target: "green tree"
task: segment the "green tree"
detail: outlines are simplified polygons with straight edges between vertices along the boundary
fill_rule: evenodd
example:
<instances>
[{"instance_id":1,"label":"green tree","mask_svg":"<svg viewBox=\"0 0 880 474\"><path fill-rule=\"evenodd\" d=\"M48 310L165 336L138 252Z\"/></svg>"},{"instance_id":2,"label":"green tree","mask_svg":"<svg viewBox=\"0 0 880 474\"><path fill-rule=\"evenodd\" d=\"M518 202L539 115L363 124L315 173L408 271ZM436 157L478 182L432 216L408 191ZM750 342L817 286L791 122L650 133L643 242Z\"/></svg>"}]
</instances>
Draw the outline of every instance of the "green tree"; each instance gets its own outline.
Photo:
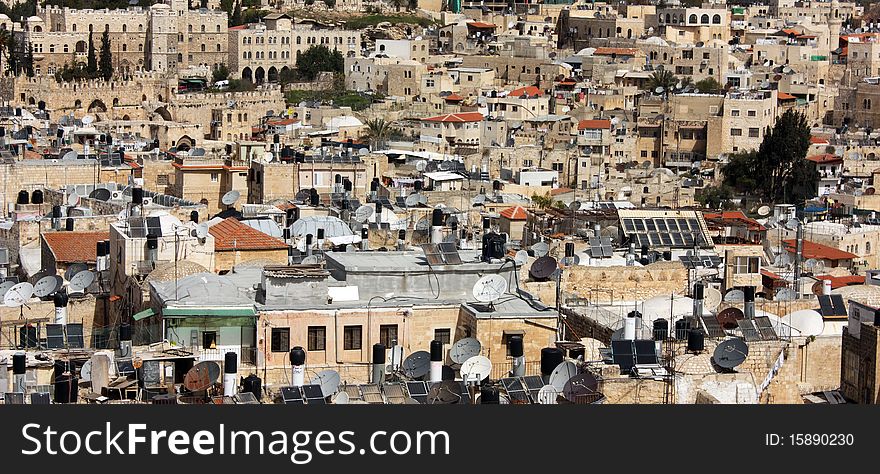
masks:
<instances>
[{"instance_id":1,"label":"green tree","mask_svg":"<svg viewBox=\"0 0 880 474\"><path fill-rule=\"evenodd\" d=\"M24 72L28 77L32 77L35 75L34 71L34 67L33 46L29 44L24 56L22 63L22 68Z\"/></svg>"},{"instance_id":2,"label":"green tree","mask_svg":"<svg viewBox=\"0 0 880 474\"><path fill-rule=\"evenodd\" d=\"M308 80L314 80L319 72L327 71L337 73L342 73L344 69L344 59L340 51L336 50L331 51L326 45L313 45L307 49L304 53L298 56L296 60L296 67L302 77Z\"/></svg>"},{"instance_id":3,"label":"green tree","mask_svg":"<svg viewBox=\"0 0 880 474\"><path fill-rule=\"evenodd\" d=\"M87 72L92 76L97 76L98 70L98 64L97 57L93 40L93 36L90 32L88 40L87 66Z\"/></svg>"},{"instance_id":4,"label":"green tree","mask_svg":"<svg viewBox=\"0 0 880 474\"><path fill-rule=\"evenodd\" d=\"M382 118L375 118L367 121L365 124L367 128L367 134L372 148L375 150L384 148L385 142L390 134L392 133L393 127L392 123Z\"/></svg>"},{"instance_id":5,"label":"green tree","mask_svg":"<svg viewBox=\"0 0 880 474\"><path fill-rule=\"evenodd\" d=\"M716 80L712 77L708 77L699 81L695 85L697 89L700 93L717 93L722 89L722 85Z\"/></svg>"},{"instance_id":6,"label":"green tree","mask_svg":"<svg viewBox=\"0 0 880 474\"><path fill-rule=\"evenodd\" d=\"M397 12L400 12L401 8L406 4L406 0L390 0L389 3L395 8Z\"/></svg>"},{"instance_id":7,"label":"green tree","mask_svg":"<svg viewBox=\"0 0 880 474\"><path fill-rule=\"evenodd\" d=\"M407 3L407 9L413 11L418 9L418 0L408 0Z\"/></svg>"},{"instance_id":8,"label":"green tree","mask_svg":"<svg viewBox=\"0 0 880 474\"><path fill-rule=\"evenodd\" d=\"M220 63L217 67L213 69L212 74L212 82L217 83L215 82L226 80L229 78L230 72L228 68L224 63Z\"/></svg>"},{"instance_id":9,"label":"green tree","mask_svg":"<svg viewBox=\"0 0 880 474\"><path fill-rule=\"evenodd\" d=\"M730 199L734 196L730 187L722 184L722 185L706 187L702 191L697 197L697 200L707 208L715 210L723 209L728 207Z\"/></svg>"},{"instance_id":10,"label":"green tree","mask_svg":"<svg viewBox=\"0 0 880 474\"><path fill-rule=\"evenodd\" d=\"M553 205L553 201L549 193L549 192L544 195L533 194L531 198L532 202L540 209L546 209Z\"/></svg>"},{"instance_id":11,"label":"green tree","mask_svg":"<svg viewBox=\"0 0 880 474\"><path fill-rule=\"evenodd\" d=\"M111 44L109 36L109 31L105 29L102 35L101 41L100 58L99 62L100 74L105 80L110 80L113 75L113 70L112 57Z\"/></svg>"},{"instance_id":12,"label":"green tree","mask_svg":"<svg viewBox=\"0 0 880 474\"><path fill-rule=\"evenodd\" d=\"M757 151L736 155L722 168L725 184L745 194L757 197L764 202L773 203L800 203L815 196L818 173L813 164L805 159L810 143L810 129L803 113L787 109L771 128L767 128L762 142Z\"/></svg>"},{"instance_id":13,"label":"green tree","mask_svg":"<svg viewBox=\"0 0 880 474\"><path fill-rule=\"evenodd\" d=\"M323 0L328 9L332 9L334 8L336 4L336 0Z\"/></svg>"},{"instance_id":14,"label":"green tree","mask_svg":"<svg viewBox=\"0 0 880 474\"><path fill-rule=\"evenodd\" d=\"M670 91L678 83L678 79L671 72L664 69L657 69L651 76L648 81L648 86L650 91L655 91L658 87L662 87L666 91Z\"/></svg>"},{"instance_id":15,"label":"green tree","mask_svg":"<svg viewBox=\"0 0 880 474\"><path fill-rule=\"evenodd\" d=\"M235 4L234 9L230 18L230 26L238 26L242 24L242 15L241 4L238 0Z\"/></svg>"}]
</instances>

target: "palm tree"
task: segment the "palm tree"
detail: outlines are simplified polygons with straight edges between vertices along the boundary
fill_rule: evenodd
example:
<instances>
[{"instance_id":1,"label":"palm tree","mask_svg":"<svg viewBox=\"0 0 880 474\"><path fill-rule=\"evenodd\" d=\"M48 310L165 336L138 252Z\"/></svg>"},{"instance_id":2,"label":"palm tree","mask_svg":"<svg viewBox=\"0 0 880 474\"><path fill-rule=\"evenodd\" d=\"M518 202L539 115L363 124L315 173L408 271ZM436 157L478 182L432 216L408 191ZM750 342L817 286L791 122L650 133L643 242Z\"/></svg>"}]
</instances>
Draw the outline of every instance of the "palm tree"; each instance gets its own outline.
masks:
<instances>
[{"instance_id":1,"label":"palm tree","mask_svg":"<svg viewBox=\"0 0 880 474\"><path fill-rule=\"evenodd\" d=\"M664 92L669 91L677 84L678 80L671 72L664 69L657 69L651 76L648 82L649 90L655 91L662 86Z\"/></svg>"},{"instance_id":2,"label":"palm tree","mask_svg":"<svg viewBox=\"0 0 880 474\"><path fill-rule=\"evenodd\" d=\"M384 148L384 143L393 130L393 123L381 118L375 118L367 121L365 124L367 128L367 135L369 138L371 146L374 150Z\"/></svg>"},{"instance_id":3,"label":"palm tree","mask_svg":"<svg viewBox=\"0 0 880 474\"><path fill-rule=\"evenodd\" d=\"M531 198L532 202L540 209L545 209L549 207L554 203L549 193L549 192L544 195L533 194Z\"/></svg>"}]
</instances>

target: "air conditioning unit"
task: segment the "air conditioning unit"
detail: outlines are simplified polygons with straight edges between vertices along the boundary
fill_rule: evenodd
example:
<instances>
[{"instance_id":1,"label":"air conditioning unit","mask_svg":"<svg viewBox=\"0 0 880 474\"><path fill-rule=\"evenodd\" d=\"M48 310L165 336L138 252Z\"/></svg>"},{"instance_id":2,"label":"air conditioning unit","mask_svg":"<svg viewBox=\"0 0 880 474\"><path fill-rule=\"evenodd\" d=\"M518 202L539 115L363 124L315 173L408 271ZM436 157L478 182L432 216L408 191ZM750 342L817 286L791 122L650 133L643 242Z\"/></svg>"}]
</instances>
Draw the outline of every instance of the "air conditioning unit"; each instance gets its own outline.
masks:
<instances>
[{"instance_id":1,"label":"air conditioning unit","mask_svg":"<svg viewBox=\"0 0 880 474\"><path fill-rule=\"evenodd\" d=\"M144 197L142 203L143 206L149 206L153 203L153 199L150 197Z\"/></svg>"},{"instance_id":2,"label":"air conditioning unit","mask_svg":"<svg viewBox=\"0 0 880 474\"><path fill-rule=\"evenodd\" d=\"M111 193L111 200L121 200L123 196L123 193L120 191L114 191L112 192Z\"/></svg>"}]
</instances>

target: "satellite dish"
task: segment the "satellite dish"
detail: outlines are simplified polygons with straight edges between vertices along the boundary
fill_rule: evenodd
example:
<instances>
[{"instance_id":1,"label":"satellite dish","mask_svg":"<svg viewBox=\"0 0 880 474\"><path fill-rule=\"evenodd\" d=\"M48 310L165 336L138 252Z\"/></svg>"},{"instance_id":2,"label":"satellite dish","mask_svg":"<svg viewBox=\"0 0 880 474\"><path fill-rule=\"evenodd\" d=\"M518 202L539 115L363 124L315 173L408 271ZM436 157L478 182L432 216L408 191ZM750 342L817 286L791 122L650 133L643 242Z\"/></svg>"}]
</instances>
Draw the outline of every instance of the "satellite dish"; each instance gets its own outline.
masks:
<instances>
[{"instance_id":1,"label":"satellite dish","mask_svg":"<svg viewBox=\"0 0 880 474\"><path fill-rule=\"evenodd\" d=\"M498 274L492 274L481 277L474 285L472 291L473 297L478 301L486 303L490 303L495 301L502 297L507 292L508 286L508 282L504 277Z\"/></svg>"},{"instance_id":2,"label":"satellite dish","mask_svg":"<svg viewBox=\"0 0 880 474\"><path fill-rule=\"evenodd\" d=\"M263 156L263 160L268 163L272 162L274 159L274 154L271 152L265 152Z\"/></svg>"},{"instance_id":3,"label":"satellite dish","mask_svg":"<svg viewBox=\"0 0 880 474\"><path fill-rule=\"evenodd\" d=\"M772 211L770 207L766 205L762 205L764 206L759 207L757 211L757 214L762 217L765 217L769 215Z\"/></svg>"},{"instance_id":4,"label":"satellite dish","mask_svg":"<svg viewBox=\"0 0 880 474\"><path fill-rule=\"evenodd\" d=\"M420 160L415 163L415 167L417 171L422 172L424 172L427 166L427 162L424 160Z\"/></svg>"},{"instance_id":5,"label":"satellite dish","mask_svg":"<svg viewBox=\"0 0 880 474\"><path fill-rule=\"evenodd\" d=\"M531 246L531 249L535 256L540 258L548 255L549 251L549 245L545 242L538 242Z\"/></svg>"},{"instance_id":6,"label":"satellite dish","mask_svg":"<svg viewBox=\"0 0 880 474\"><path fill-rule=\"evenodd\" d=\"M403 371L406 376L413 379L418 379L428 374L430 367L430 353L426 351L418 351L411 354L403 361L402 366Z\"/></svg>"},{"instance_id":7,"label":"satellite dish","mask_svg":"<svg viewBox=\"0 0 880 474\"><path fill-rule=\"evenodd\" d=\"M745 317L743 311L735 307L729 307L716 314L716 319L723 329L730 330L734 329L738 326L737 321L741 320Z\"/></svg>"},{"instance_id":8,"label":"satellite dish","mask_svg":"<svg viewBox=\"0 0 880 474\"><path fill-rule=\"evenodd\" d=\"M15 284L15 285L8 289L4 295L4 305L10 307L19 307L23 305L33 296L34 288L30 283L26 282Z\"/></svg>"},{"instance_id":9,"label":"satellite dish","mask_svg":"<svg viewBox=\"0 0 880 474\"><path fill-rule=\"evenodd\" d=\"M207 223L204 222L197 225L196 230L196 234L197 238L202 239L206 238L209 233L209 227Z\"/></svg>"},{"instance_id":10,"label":"satellite dish","mask_svg":"<svg viewBox=\"0 0 880 474\"><path fill-rule=\"evenodd\" d=\"M804 263L804 269L809 272L812 272L815 268L818 262L818 260L812 258L808 258Z\"/></svg>"},{"instance_id":11,"label":"satellite dish","mask_svg":"<svg viewBox=\"0 0 880 474\"><path fill-rule=\"evenodd\" d=\"M240 192L236 190L232 190L226 193L222 196L221 201L224 205L230 206L234 204L239 200L240 196Z\"/></svg>"},{"instance_id":12,"label":"satellite dish","mask_svg":"<svg viewBox=\"0 0 880 474\"><path fill-rule=\"evenodd\" d=\"M42 278L33 286L33 294L38 297L42 298L54 293L60 288L58 281L55 275L51 275Z\"/></svg>"},{"instance_id":13,"label":"satellite dish","mask_svg":"<svg viewBox=\"0 0 880 474\"><path fill-rule=\"evenodd\" d=\"M78 157L78 153L75 151L68 151L60 158L64 161L76 160Z\"/></svg>"},{"instance_id":14,"label":"satellite dish","mask_svg":"<svg viewBox=\"0 0 880 474\"><path fill-rule=\"evenodd\" d=\"M524 250L520 250L515 254L514 261L517 266L521 266L527 263L528 259L528 252Z\"/></svg>"},{"instance_id":15,"label":"satellite dish","mask_svg":"<svg viewBox=\"0 0 880 474\"><path fill-rule=\"evenodd\" d=\"M798 226L800 225L800 221L796 218L792 218L788 220L787 220L784 225L787 229L792 230L797 230Z\"/></svg>"},{"instance_id":16,"label":"satellite dish","mask_svg":"<svg viewBox=\"0 0 880 474\"><path fill-rule=\"evenodd\" d=\"M552 404L557 404L557 400L560 393L554 386L549 384L543 386L538 392L537 396L537 400L539 404L543 404L547 405Z\"/></svg>"},{"instance_id":17,"label":"satellite dish","mask_svg":"<svg viewBox=\"0 0 880 474\"><path fill-rule=\"evenodd\" d=\"M356 209L354 218L356 222L362 223L366 222L374 215L375 211L373 206L366 205L362 205Z\"/></svg>"},{"instance_id":18,"label":"satellite dish","mask_svg":"<svg viewBox=\"0 0 880 474\"><path fill-rule=\"evenodd\" d=\"M15 282L11 281L6 281L1 284L0 285L0 301L4 297L7 291L15 285Z\"/></svg>"},{"instance_id":19,"label":"satellite dish","mask_svg":"<svg viewBox=\"0 0 880 474\"><path fill-rule=\"evenodd\" d=\"M452 380L447 380L440 383L435 383L429 390L427 397L427 404L450 404L459 403L463 398L461 391L461 387L459 383Z\"/></svg>"},{"instance_id":20,"label":"satellite dish","mask_svg":"<svg viewBox=\"0 0 880 474\"><path fill-rule=\"evenodd\" d=\"M332 399L332 404L348 404L350 400L349 396L345 391L340 391L335 394Z\"/></svg>"},{"instance_id":21,"label":"satellite dish","mask_svg":"<svg viewBox=\"0 0 880 474\"><path fill-rule=\"evenodd\" d=\"M727 369L732 369L738 366L744 362L748 355L749 351L747 344L740 339L732 338L734 339L728 339L719 344L714 351L712 359L718 366Z\"/></svg>"},{"instance_id":22,"label":"satellite dish","mask_svg":"<svg viewBox=\"0 0 880 474\"><path fill-rule=\"evenodd\" d=\"M800 336L816 336L821 335L824 331L824 321L821 314L814 310L807 309L793 312L786 317L790 326L800 332Z\"/></svg>"},{"instance_id":23,"label":"satellite dish","mask_svg":"<svg viewBox=\"0 0 880 474\"><path fill-rule=\"evenodd\" d=\"M724 296L724 302L736 303L744 301L744 294L742 290L732 289L727 292Z\"/></svg>"},{"instance_id":24,"label":"satellite dish","mask_svg":"<svg viewBox=\"0 0 880 474\"><path fill-rule=\"evenodd\" d=\"M567 382L579 372L577 367L572 361L563 361L552 371L549 379L549 383L560 392L562 392Z\"/></svg>"},{"instance_id":25,"label":"satellite dish","mask_svg":"<svg viewBox=\"0 0 880 474\"><path fill-rule=\"evenodd\" d=\"M66 202L68 206L78 206L80 202L80 198L78 194L74 193L71 193L67 198Z\"/></svg>"},{"instance_id":26,"label":"satellite dish","mask_svg":"<svg viewBox=\"0 0 880 474\"><path fill-rule=\"evenodd\" d=\"M704 309L710 312L714 312L718 307L722 301L722 296L721 292L717 289L712 287L704 287Z\"/></svg>"},{"instance_id":27,"label":"satellite dish","mask_svg":"<svg viewBox=\"0 0 880 474\"><path fill-rule=\"evenodd\" d=\"M319 257L315 255L304 257L300 263L310 265L317 264L321 263Z\"/></svg>"},{"instance_id":28,"label":"satellite dish","mask_svg":"<svg viewBox=\"0 0 880 474\"><path fill-rule=\"evenodd\" d=\"M89 115L85 115L81 120L82 124L87 126L94 122L94 118L93 117Z\"/></svg>"},{"instance_id":29,"label":"satellite dish","mask_svg":"<svg viewBox=\"0 0 880 474\"><path fill-rule=\"evenodd\" d=\"M418 231L425 232L429 230L431 226L430 225L430 220L426 218L421 218L415 225L414 229Z\"/></svg>"},{"instance_id":30,"label":"satellite dish","mask_svg":"<svg viewBox=\"0 0 880 474\"><path fill-rule=\"evenodd\" d=\"M544 256L537 259L532 265L528 271L533 278L541 280L549 278L557 269L558 267L557 261L552 257L548 256Z\"/></svg>"},{"instance_id":31,"label":"satellite dish","mask_svg":"<svg viewBox=\"0 0 880 474\"><path fill-rule=\"evenodd\" d=\"M472 357L479 355L481 351L481 342L475 338L464 338L455 342L450 349L449 354L452 361L458 364L463 364L464 362Z\"/></svg>"},{"instance_id":32,"label":"satellite dish","mask_svg":"<svg viewBox=\"0 0 880 474\"><path fill-rule=\"evenodd\" d=\"M213 361L203 361L192 367L184 376L184 387L191 392L196 392L205 390L217 382L221 373L221 369L218 363Z\"/></svg>"},{"instance_id":33,"label":"satellite dish","mask_svg":"<svg viewBox=\"0 0 880 474\"><path fill-rule=\"evenodd\" d=\"M666 90L662 87L658 87L656 88L655 89L655 93L657 94L661 94Z\"/></svg>"},{"instance_id":34,"label":"satellite dish","mask_svg":"<svg viewBox=\"0 0 880 474\"><path fill-rule=\"evenodd\" d=\"M568 209L572 211L576 211L580 209L581 207L581 202L579 201L573 201L568 205Z\"/></svg>"},{"instance_id":35,"label":"satellite dish","mask_svg":"<svg viewBox=\"0 0 880 474\"><path fill-rule=\"evenodd\" d=\"M86 360L80 369L80 382L91 382L91 360Z\"/></svg>"},{"instance_id":36,"label":"satellite dish","mask_svg":"<svg viewBox=\"0 0 880 474\"><path fill-rule=\"evenodd\" d=\"M112 196L111 191L105 188L97 188L89 194L89 198L90 198L106 202L110 200Z\"/></svg>"},{"instance_id":37,"label":"satellite dish","mask_svg":"<svg viewBox=\"0 0 880 474\"><path fill-rule=\"evenodd\" d=\"M337 393L340 382L340 374L334 370L328 369L320 372L313 378L311 380L311 384L319 384L321 387L322 393L325 398L333 395Z\"/></svg>"},{"instance_id":38,"label":"satellite dish","mask_svg":"<svg viewBox=\"0 0 880 474\"><path fill-rule=\"evenodd\" d=\"M795 290L788 288L783 288L777 292L774 299L778 301L792 301L796 299L796 294Z\"/></svg>"},{"instance_id":39,"label":"satellite dish","mask_svg":"<svg viewBox=\"0 0 880 474\"><path fill-rule=\"evenodd\" d=\"M83 292L94 282L95 278L95 274L90 271L84 271L76 274L70 281L68 287L68 291L72 293L76 293Z\"/></svg>"},{"instance_id":40,"label":"satellite dish","mask_svg":"<svg viewBox=\"0 0 880 474\"><path fill-rule=\"evenodd\" d=\"M406 207L417 207L420 203L421 195L417 193L412 193L414 194L411 194L405 198L405 203Z\"/></svg>"},{"instance_id":41,"label":"satellite dish","mask_svg":"<svg viewBox=\"0 0 880 474\"><path fill-rule=\"evenodd\" d=\"M592 373L583 373L571 377L565 384L562 392L564 397L575 404L580 398L597 393L598 385L598 381Z\"/></svg>"},{"instance_id":42,"label":"satellite dish","mask_svg":"<svg viewBox=\"0 0 880 474\"><path fill-rule=\"evenodd\" d=\"M478 355L468 359L461 365L460 374L465 382L474 381L478 382L484 380L490 376L492 369L492 363L486 356Z\"/></svg>"}]
</instances>

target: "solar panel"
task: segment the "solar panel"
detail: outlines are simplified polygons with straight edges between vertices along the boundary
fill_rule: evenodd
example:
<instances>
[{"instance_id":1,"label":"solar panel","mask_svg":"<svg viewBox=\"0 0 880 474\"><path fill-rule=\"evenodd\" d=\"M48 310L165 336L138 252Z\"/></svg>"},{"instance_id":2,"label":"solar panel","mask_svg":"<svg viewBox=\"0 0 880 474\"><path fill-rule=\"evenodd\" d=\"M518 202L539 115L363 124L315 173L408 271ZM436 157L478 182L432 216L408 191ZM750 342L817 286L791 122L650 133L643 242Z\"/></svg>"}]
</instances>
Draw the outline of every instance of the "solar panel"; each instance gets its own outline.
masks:
<instances>
[{"instance_id":1,"label":"solar panel","mask_svg":"<svg viewBox=\"0 0 880 474\"><path fill-rule=\"evenodd\" d=\"M302 395L299 387L281 387L281 394L282 400L284 404L303 404L304 402Z\"/></svg>"},{"instance_id":2,"label":"solar panel","mask_svg":"<svg viewBox=\"0 0 880 474\"><path fill-rule=\"evenodd\" d=\"M159 217L147 217L146 222L147 230L148 234L152 234L158 237L162 237L161 222Z\"/></svg>"},{"instance_id":3,"label":"solar panel","mask_svg":"<svg viewBox=\"0 0 880 474\"><path fill-rule=\"evenodd\" d=\"M301 387L305 398L308 404L327 404L321 388L320 384L309 384Z\"/></svg>"},{"instance_id":4,"label":"solar panel","mask_svg":"<svg viewBox=\"0 0 880 474\"><path fill-rule=\"evenodd\" d=\"M775 331L772 326L770 319L766 316L759 316L755 317L754 321L756 328L761 336L762 340L772 340L779 339Z\"/></svg>"},{"instance_id":5,"label":"solar panel","mask_svg":"<svg viewBox=\"0 0 880 474\"><path fill-rule=\"evenodd\" d=\"M339 387L339 390L345 392L349 396L349 400L363 400L359 387L356 385L344 385Z\"/></svg>"},{"instance_id":6,"label":"solar panel","mask_svg":"<svg viewBox=\"0 0 880 474\"><path fill-rule=\"evenodd\" d=\"M717 320L714 316L710 316L706 317L700 316L700 320L702 321L702 326L706 335L715 338L724 337L726 334L721 326Z\"/></svg>"},{"instance_id":7,"label":"solar panel","mask_svg":"<svg viewBox=\"0 0 880 474\"><path fill-rule=\"evenodd\" d=\"M410 381L406 383L407 390L410 396L427 395L428 389L424 381Z\"/></svg>"},{"instance_id":8,"label":"solar panel","mask_svg":"<svg viewBox=\"0 0 880 474\"><path fill-rule=\"evenodd\" d=\"M632 341L634 354L635 354L635 363L639 365L650 364L658 364L658 359L656 349L656 343L652 340L637 340Z\"/></svg>"},{"instance_id":9,"label":"solar panel","mask_svg":"<svg viewBox=\"0 0 880 474\"><path fill-rule=\"evenodd\" d=\"M626 340L621 341L611 341L613 363L620 366L622 372L630 372L635 363L633 349L632 341Z\"/></svg>"},{"instance_id":10,"label":"solar panel","mask_svg":"<svg viewBox=\"0 0 880 474\"><path fill-rule=\"evenodd\" d=\"M5 394L5 404L10 405L24 405L24 393L16 392L9 392Z\"/></svg>"},{"instance_id":11,"label":"solar panel","mask_svg":"<svg viewBox=\"0 0 880 474\"><path fill-rule=\"evenodd\" d=\"M48 349L60 349L64 348L64 326L61 324L46 324L46 344Z\"/></svg>"},{"instance_id":12,"label":"solar panel","mask_svg":"<svg viewBox=\"0 0 880 474\"><path fill-rule=\"evenodd\" d=\"M842 295L838 295L834 294L836 295L831 295L831 301L833 305L834 309L834 315L839 316L845 316L848 314L846 306L843 299Z\"/></svg>"},{"instance_id":13,"label":"solar panel","mask_svg":"<svg viewBox=\"0 0 880 474\"><path fill-rule=\"evenodd\" d=\"M737 324L746 342L754 342L762 340L761 336L758 332L754 324L751 320L747 319L737 320Z\"/></svg>"},{"instance_id":14,"label":"solar panel","mask_svg":"<svg viewBox=\"0 0 880 474\"><path fill-rule=\"evenodd\" d=\"M632 242L640 246L649 246L692 247L696 245L704 246L707 242L698 220L694 218L657 218L623 218L622 222L625 232Z\"/></svg>"},{"instance_id":15,"label":"solar panel","mask_svg":"<svg viewBox=\"0 0 880 474\"><path fill-rule=\"evenodd\" d=\"M144 219L140 217L132 217L128 219L129 235L133 238L142 238L146 237L147 232L147 228Z\"/></svg>"},{"instance_id":16,"label":"solar panel","mask_svg":"<svg viewBox=\"0 0 880 474\"><path fill-rule=\"evenodd\" d=\"M253 392L241 392L233 396L233 398L236 404L260 404Z\"/></svg>"},{"instance_id":17,"label":"solar panel","mask_svg":"<svg viewBox=\"0 0 880 474\"><path fill-rule=\"evenodd\" d=\"M49 392L35 392L31 394L31 405L49 405L50 401Z\"/></svg>"},{"instance_id":18,"label":"solar panel","mask_svg":"<svg viewBox=\"0 0 880 474\"><path fill-rule=\"evenodd\" d=\"M122 359L116 361L117 373L121 376L127 376L134 375L136 372L131 359Z\"/></svg>"},{"instance_id":19,"label":"solar panel","mask_svg":"<svg viewBox=\"0 0 880 474\"><path fill-rule=\"evenodd\" d=\"M439 245L431 243L429 244L422 244L421 247L425 254L427 260L430 265L443 265L445 264L442 253L440 252Z\"/></svg>"},{"instance_id":20,"label":"solar panel","mask_svg":"<svg viewBox=\"0 0 880 474\"><path fill-rule=\"evenodd\" d=\"M444 242L439 244L439 249L441 253L445 263L448 265L457 265L462 263L462 261L459 254L455 243L449 242Z\"/></svg>"},{"instance_id":21,"label":"solar panel","mask_svg":"<svg viewBox=\"0 0 880 474\"><path fill-rule=\"evenodd\" d=\"M820 312L822 316L833 316L835 311L833 303L830 295L818 295L818 301L820 305Z\"/></svg>"},{"instance_id":22,"label":"solar panel","mask_svg":"<svg viewBox=\"0 0 880 474\"><path fill-rule=\"evenodd\" d=\"M83 324L79 323L68 323L66 328L67 332L68 348L84 348L84 341Z\"/></svg>"},{"instance_id":23,"label":"solar panel","mask_svg":"<svg viewBox=\"0 0 880 474\"><path fill-rule=\"evenodd\" d=\"M511 402L514 403L530 403L531 400L520 378L505 378L501 380L501 382L505 389Z\"/></svg>"},{"instance_id":24,"label":"solar panel","mask_svg":"<svg viewBox=\"0 0 880 474\"><path fill-rule=\"evenodd\" d=\"M375 404L384 404L384 399L381 393L378 385L374 384L366 384L360 386L361 391L363 400L368 403Z\"/></svg>"},{"instance_id":25,"label":"solar panel","mask_svg":"<svg viewBox=\"0 0 880 474\"><path fill-rule=\"evenodd\" d=\"M405 404L407 396L403 383L387 383L382 386L386 400L390 404Z\"/></svg>"}]
</instances>

